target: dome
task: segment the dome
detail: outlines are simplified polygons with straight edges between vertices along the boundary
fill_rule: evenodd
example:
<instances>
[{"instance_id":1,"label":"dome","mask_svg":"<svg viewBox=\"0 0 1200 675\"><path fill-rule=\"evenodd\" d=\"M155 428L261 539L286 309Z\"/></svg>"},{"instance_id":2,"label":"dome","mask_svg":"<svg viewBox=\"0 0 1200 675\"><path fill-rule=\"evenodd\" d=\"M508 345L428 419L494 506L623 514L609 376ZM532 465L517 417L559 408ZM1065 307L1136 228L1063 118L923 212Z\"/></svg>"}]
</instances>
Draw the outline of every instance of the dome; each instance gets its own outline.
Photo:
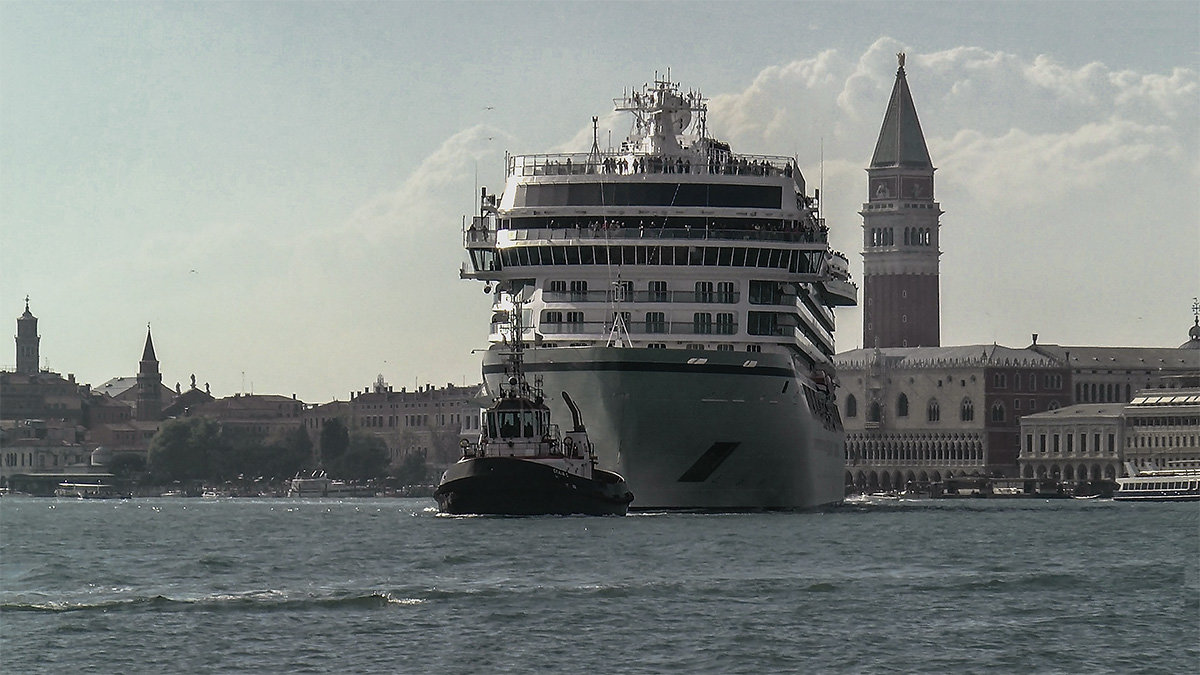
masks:
<instances>
[{"instance_id":1,"label":"dome","mask_svg":"<svg viewBox=\"0 0 1200 675\"><path fill-rule=\"evenodd\" d=\"M111 450L102 446L99 446L91 453L90 462L92 466L104 466L110 464L113 458L113 454Z\"/></svg>"},{"instance_id":2,"label":"dome","mask_svg":"<svg viewBox=\"0 0 1200 675\"><path fill-rule=\"evenodd\" d=\"M1195 324L1191 328L1189 331L1189 340L1181 345L1180 346L1181 349L1200 349L1200 317L1198 317Z\"/></svg>"}]
</instances>

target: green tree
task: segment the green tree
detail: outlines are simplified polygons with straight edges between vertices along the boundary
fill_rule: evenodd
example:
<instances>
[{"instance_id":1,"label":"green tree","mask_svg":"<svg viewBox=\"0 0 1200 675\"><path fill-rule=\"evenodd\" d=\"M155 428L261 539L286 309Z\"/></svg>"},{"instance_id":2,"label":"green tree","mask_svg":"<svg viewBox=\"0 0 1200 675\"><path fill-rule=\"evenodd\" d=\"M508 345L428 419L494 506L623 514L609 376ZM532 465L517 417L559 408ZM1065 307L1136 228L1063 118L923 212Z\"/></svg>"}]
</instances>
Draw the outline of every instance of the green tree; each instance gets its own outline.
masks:
<instances>
[{"instance_id":1,"label":"green tree","mask_svg":"<svg viewBox=\"0 0 1200 675\"><path fill-rule=\"evenodd\" d=\"M320 437L320 463L327 469L338 462L348 449L350 444L350 436L347 428L340 418L334 418L325 423L321 430Z\"/></svg>"},{"instance_id":2,"label":"green tree","mask_svg":"<svg viewBox=\"0 0 1200 675\"><path fill-rule=\"evenodd\" d=\"M423 454L414 452L407 454L397 463L392 466L391 475L398 485L422 485L427 483L429 477L430 467L426 462Z\"/></svg>"},{"instance_id":3,"label":"green tree","mask_svg":"<svg viewBox=\"0 0 1200 675\"><path fill-rule=\"evenodd\" d=\"M381 438L368 432L358 431L349 435L348 447L342 456L331 462L327 460L324 466L331 477L349 480L366 480L374 478L383 478L387 476L388 454L386 443Z\"/></svg>"},{"instance_id":4,"label":"green tree","mask_svg":"<svg viewBox=\"0 0 1200 675\"><path fill-rule=\"evenodd\" d=\"M176 481L202 480L213 477L215 465L219 466L222 455L226 454L221 437L219 424L214 420L198 417L166 421L151 440L148 455L148 465L154 480L161 483Z\"/></svg>"}]
</instances>

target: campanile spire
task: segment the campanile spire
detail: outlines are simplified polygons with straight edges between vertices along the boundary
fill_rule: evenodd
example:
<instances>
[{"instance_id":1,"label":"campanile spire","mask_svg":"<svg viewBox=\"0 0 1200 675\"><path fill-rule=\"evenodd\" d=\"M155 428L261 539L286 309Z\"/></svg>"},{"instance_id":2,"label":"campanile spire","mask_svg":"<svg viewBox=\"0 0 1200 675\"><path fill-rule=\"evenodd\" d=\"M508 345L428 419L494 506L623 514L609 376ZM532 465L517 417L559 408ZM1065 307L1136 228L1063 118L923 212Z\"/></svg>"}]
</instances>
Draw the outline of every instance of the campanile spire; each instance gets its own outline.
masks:
<instances>
[{"instance_id":1,"label":"campanile spire","mask_svg":"<svg viewBox=\"0 0 1200 675\"><path fill-rule=\"evenodd\" d=\"M862 207L864 238L863 347L899 347L940 346L939 257L940 206L934 199L934 170L906 78L904 53L899 53L895 81L868 172L868 200Z\"/></svg>"}]
</instances>

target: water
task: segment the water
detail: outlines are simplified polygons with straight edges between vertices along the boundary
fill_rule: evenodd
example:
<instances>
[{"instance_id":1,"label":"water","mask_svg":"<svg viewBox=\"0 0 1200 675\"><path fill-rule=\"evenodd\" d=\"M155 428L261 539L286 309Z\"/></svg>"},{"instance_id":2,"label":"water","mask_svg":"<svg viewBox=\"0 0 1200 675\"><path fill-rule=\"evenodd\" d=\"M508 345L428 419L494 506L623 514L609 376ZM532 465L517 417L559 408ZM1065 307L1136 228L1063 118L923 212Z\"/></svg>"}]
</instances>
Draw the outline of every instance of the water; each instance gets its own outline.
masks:
<instances>
[{"instance_id":1,"label":"water","mask_svg":"<svg viewBox=\"0 0 1200 675\"><path fill-rule=\"evenodd\" d=\"M0 672L369 672L864 673L938 672L1191 673L1200 669L1200 504L1121 504L1112 501L942 500L837 507L818 512L741 514L638 514L623 518L452 518L437 515L430 500L188 500L81 501L5 497L0 503Z\"/></svg>"}]
</instances>

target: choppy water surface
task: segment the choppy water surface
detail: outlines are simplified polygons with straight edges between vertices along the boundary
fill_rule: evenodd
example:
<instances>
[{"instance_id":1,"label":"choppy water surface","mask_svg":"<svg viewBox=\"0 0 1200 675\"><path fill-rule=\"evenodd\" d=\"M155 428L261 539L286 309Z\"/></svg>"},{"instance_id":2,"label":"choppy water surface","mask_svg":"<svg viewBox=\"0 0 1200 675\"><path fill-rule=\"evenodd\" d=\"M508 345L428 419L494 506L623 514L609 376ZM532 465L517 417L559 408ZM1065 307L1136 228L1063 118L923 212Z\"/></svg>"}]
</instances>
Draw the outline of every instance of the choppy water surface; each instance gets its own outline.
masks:
<instances>
[{"instance_id":1,"label":"choppy water surface","mask_svg":"<svg viewBox=\"0 0 1200 675\"><path fill-rule=\"evenodd\" d=\"M5 497L0 502L0 672L641 672L1108 672L1183 673L1200 671L1200 505L1076 501L981 500L897 502L837 507L818 512L742 514L638 514L623 518L451 518L437 515L430 500L188 500L80 501Z\"/></svg>"}]
</instances>

